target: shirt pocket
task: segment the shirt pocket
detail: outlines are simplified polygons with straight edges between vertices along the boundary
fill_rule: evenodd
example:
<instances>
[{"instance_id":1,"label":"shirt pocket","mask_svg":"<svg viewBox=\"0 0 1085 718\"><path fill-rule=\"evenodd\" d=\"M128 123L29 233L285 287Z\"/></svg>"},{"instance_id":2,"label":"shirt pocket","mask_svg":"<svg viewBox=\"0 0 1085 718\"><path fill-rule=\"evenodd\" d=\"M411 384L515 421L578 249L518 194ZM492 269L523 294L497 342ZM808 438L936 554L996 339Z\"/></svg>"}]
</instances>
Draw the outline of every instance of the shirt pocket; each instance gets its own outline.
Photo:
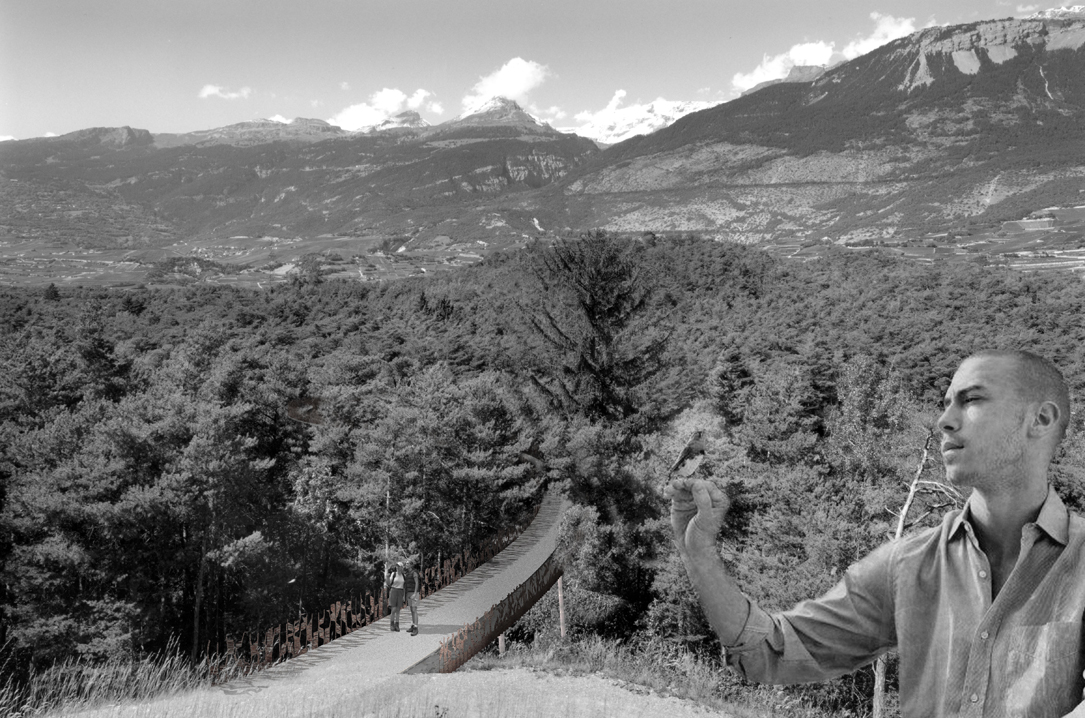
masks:
<instances>
[{"instance_id":1,"label":"shirt pocket","mask_svg":"<svg viewBox=\"0 0 1085 718\"><path fill-rule=\"evenodd\" d=\"M1012 716L1053 715L1055 710L1060 715L1074 706L1081 698L1082 683L1080 654L1082 622L1052 622L1038 625L1015 626L1008 629L1004 680L1006 713Z\"/></svg>"}]
</instances>

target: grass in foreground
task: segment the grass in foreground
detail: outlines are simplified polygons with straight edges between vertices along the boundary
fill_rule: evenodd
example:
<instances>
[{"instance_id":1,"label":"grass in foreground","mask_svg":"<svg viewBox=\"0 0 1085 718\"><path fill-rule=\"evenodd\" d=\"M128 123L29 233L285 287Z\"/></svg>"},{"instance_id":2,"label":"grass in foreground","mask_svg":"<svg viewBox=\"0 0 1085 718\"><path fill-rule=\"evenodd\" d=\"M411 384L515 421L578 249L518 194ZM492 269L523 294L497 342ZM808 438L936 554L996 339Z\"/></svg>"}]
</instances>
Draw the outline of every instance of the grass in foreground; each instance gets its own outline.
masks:
<instances>
[{"instance_id":1,"label":"grass in foreground","mask_svg":"<svg viewBox=\"0 0 1085 718\"><path fill-rule=\"evenodd\" d=\"M808 706L799 695L774 688L745 686L735 675L677 645L654 639L629 646L587 635L577 640L513 644L503 657L491 652L476 657L453 675L401 675L369 682L363 675L345 684L295 687L289 692L273 696L252 690L242 696L211 688L211 674L205 665L193 667L177 653L137 662L118 660L95 666L73 661L33 675L29 684L19 690L11 683L0 687L0 716L82 715L107 718L262 718L268 714L306 718L499 718L593 718L603 716L693 715L710 711L737 718L821 718L856 714L822 711Z\"/></svg>"},{"instance_id":2,"label":"grass in foreground","mask_svg":"<svg viewBox=\"0 0 1085 718\"><path fill-rule=\"evenodd\" d=\"M103 663L94 663L81 659L70 659L43 670L31 670L25 681L17 682L9 677L0 686L0 717L41 716L59 711L127 702L138 702L178 694L212 684L212 666L207 662L193 665L175 649L166 653L136 660L125 657L111 659ZM223 680L226 676L219 671L215 680Z\"/></svg>"},{"instance_id":3,"label":"grass in foreground","mask_svg":"<svg viewBox=\"0 0 1085 718\"><path fill-rule=\"evenodd\" d=\"M524 668L560 675L583 676L601 676L649 689L657 695L676 697L739 718L765 718L769 716L787 716L791 718L837 718L868 715L868 712L828 711L814 707L801 695L777 687L748 685L733 673L717 664L699 658L685 647L659 639L651 639L635 644L621 644L594 636L586 636L578 640L533 645L511 644L504 657L493 653L480 654L465 665L460 671L477 671Z\"/></svg>"}]
</instances>

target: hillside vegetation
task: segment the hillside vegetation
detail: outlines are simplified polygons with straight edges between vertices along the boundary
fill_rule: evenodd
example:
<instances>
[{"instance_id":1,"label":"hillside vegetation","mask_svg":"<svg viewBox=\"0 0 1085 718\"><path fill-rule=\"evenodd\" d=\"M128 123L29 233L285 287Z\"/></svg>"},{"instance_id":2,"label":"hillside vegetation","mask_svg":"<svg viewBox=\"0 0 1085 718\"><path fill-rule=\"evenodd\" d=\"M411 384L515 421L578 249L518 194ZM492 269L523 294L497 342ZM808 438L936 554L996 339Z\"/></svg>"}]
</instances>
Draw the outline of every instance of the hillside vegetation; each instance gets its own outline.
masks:
<instances>
[{"instance_id":1,"label":"hillside vegetation","mask_svg":"<svg viewBox=\"0 0 1085 718\"><path fill-rule=\"evenodd\" d=\"M262 292L205 286L120 290L0 290L0 554L3 560L1 643L9 642L8 672L71 657L146 656L177 641L193 662L224 647L226 639L375 586L386 558L416 556L426 565L485 540L520 519L547 485L560 484L574 502L561 539L572 634L687 644L708 662L719 652L673 550L658 489L668 465L694 428L708 431L706 471L732 494L736 507L720 548L747 591L767 608L783 607L830 586L843 568L887 537L917 464L940 398L958 361L981 346L1027 347L1056 361L1078 394L1085 382L1084 286L1073 276L1025 274L971 264L917 265L880 253L829 252L817 262L785 264L756 249L696 239L630 242L594 233L577 240L492 255L482 264L420 278L366 285L308 277ZM862 672L829 686L790 693L832 709L863 705L870 677ZM1058 461L1054 479L1069 504L1082 509L1083 443L1075 430ZM315 428L287 420L286 404L301 396L321 397L327 423ZM541 605L511 633L516 641L546 635L555 606ZM958 497L924 496L917 526L930 523ZM922 469L937 480L941 468L930 463Z\"/></svg>"}]
</instances>

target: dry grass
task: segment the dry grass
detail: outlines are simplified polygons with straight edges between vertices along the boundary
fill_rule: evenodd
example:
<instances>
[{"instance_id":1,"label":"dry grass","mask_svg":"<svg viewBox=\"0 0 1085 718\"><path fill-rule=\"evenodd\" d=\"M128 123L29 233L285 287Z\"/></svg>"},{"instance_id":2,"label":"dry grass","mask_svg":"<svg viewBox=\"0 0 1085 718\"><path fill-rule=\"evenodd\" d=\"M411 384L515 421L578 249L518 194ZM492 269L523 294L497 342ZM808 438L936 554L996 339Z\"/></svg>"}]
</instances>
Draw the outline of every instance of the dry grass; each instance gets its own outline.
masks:
<instances>
[{"instance_id":1,"label":"dry grass","mask_svg":"<svg viewBox=\"0 0 1085 718\"><path fill-rule=\"evenodd\" d=\"M125 658L95 664L79 659L71 659L54 665L45 670L31 670L26 680L18 682L9 677L0 687L0 716L32 716L45 715L67 707L82 707L126 701L141 701L156 697L173 695L210 684L213 667L206 662L193 666L175 649L164 654L136 661Z\"/></svg>"},{"instance_id":2,"label":"dry grass","mask_svg":"<svg viewBox=\"0 0 1085 718\"><path fill-rule=\"evenodd\" d=\"M852 714L827 713L808 705L798 696L773 686L751 686L718 664L699 658L684 646L654 638L637 644L621 644L594 636L588 636L576 641L556 641L528 646L513 643L503 657L493 653L480 655L464 666L464 671L480 671L525 668L561 676L597 676L619 681L634 689L639 685L655 695L677 698L737 718L765 718L769 716L786 716L790 718L838 718Z\"/></svg>"},{"instance_id":3,"label":"dry grass","mask_svg":"<svg viewBox=\"0 0 1085 718\"><path fill-rule=\"evenodd\" d=\"M16 695L9 687L0 693L0 716L81 715L91 718L262 718L270 714L284 718L450 718L468 715L472 718L527 718L666 715L675 718L721 715L745 718L776 716L824 718L825 714L803 706L796 698L772 689L751 688L681 647L661 641L648 641L634 647L590 637L580 640L529 646L514 643L503 657L492 654L477 657L457 673L441 675L398 675L382 679L358 678L347 683L314 682L296 691L269 693L250 688L240 692L211 686L209 670L190 667L178 654L138 663L113 662L93 668L67 663L36 675L29 691Z\"/></svg>"}]
</instances>

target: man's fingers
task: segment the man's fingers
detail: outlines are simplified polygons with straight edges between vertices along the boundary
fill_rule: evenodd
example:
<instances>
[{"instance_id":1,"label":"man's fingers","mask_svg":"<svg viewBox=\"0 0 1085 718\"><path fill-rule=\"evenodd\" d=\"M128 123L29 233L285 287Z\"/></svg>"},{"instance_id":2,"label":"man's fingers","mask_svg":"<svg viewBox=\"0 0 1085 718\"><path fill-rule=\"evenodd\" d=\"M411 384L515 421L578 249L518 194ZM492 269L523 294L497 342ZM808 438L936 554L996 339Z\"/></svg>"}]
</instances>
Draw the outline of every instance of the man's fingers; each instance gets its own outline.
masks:
<instances>
[{"instance_id":1,"label":"man's fingers","mask_svg":"<svg viewBox=\"0 0 1085 718\"><path fill-rule=\"evenodd\" d=\"M722 515L728 510L730 503L728 498L724 492L712 482L701 480L697 480L691 488L693 499L699 512L709 513L714 510Z\"/></svg>"},{"instance_id":2,"label":"man's fingers","mask_svg":"<svg viewBox=\"0 0 1085 718\"><path fill-rule=\"evenodd\" d=\"M726 514L730 506L730 501L724 491L710 481L699 479L680 478L671 481L664 489L664 495L671 499L672 511L685 512L695 510L699 513L713 513L720 517Z\"/></svg>"},{"instance_id":3,"label":"man's fingers","mask_svg":"<svg viewBox=\"0 0 1085 718\"><path fill-rule=\"evenodd\" d=\"M720 487L713 483L708 482L708 490L713 503L714 507L721 508L725 510L729 508L730 504L730 499Z\"/></svg>"},{"instance_id":4,"label":"man's fingers","mask_svg":"<svg viewBox=\"0 0 1085 718\"><path fill-rule=\"evenodd\" d=\"M663 492L664 496L676 502L683 503L687 503L692 502L692 495L690 492L690 480L681 478L672 480L664 487Z\"/></svg>"}]
</instances>

